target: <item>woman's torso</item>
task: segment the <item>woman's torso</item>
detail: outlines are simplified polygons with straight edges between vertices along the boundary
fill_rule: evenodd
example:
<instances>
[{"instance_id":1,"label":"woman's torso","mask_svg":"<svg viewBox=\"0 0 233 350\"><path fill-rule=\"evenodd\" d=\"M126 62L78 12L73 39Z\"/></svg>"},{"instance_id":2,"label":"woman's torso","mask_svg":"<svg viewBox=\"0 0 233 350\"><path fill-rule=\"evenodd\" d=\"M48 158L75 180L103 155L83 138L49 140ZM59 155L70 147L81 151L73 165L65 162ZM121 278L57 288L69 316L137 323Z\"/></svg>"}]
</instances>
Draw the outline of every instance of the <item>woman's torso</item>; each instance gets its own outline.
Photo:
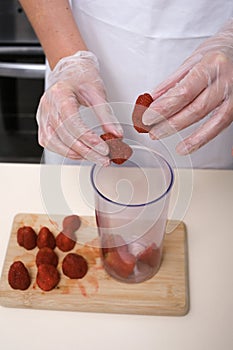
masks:
<instances>
[{"instance_id":1,"label":"woman's torso","mask_svg":"<svg viewBox=\"0 0 233 350\"><path fill-rule=\"evenodd\" d=\"M183 62L203 40L214 34L233 14L233 2L218 0L198 0L194 2L183 0L166 1L162 0L147 0L143 1L135 0L120 0L116 1L106 0L71 0L74 15L82 35L89 49L97 55L100 63L101 72L105 85L109 102L134 103L137 96L144 92L152 90L180 66ZM175 146L178 140L177 134L162 141L172 154L177 166L189 166L205 168L233 168L232 148L233 142L233 124L227 130L192 155L191 160L186 157L178 157L175 152ZM157 149L161 142L149 140L148 135L139 135L133 134L133 137ZM198 125L194 125L181 133L181 137L188 135Z\"/></svg>"}]
</instances>

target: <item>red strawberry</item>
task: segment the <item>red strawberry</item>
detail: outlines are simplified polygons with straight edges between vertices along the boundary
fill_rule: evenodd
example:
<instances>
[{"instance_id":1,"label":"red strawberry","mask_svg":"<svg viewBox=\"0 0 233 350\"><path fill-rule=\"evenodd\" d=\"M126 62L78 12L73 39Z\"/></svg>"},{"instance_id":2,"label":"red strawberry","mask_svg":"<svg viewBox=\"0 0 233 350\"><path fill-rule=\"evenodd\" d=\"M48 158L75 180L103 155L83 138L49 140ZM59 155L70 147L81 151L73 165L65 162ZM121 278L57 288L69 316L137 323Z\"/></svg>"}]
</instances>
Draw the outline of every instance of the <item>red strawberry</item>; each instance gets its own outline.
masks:
<instances>
[{"instance_id":1,"label":"red strawberry","mask_svg":"<svg viewBox=\"0 0 233 350\"><path fill-rule=\"evenodd\" d=\"M48 248L54 249L56 245L56 241L54 236L52 232L46 227L45 226L40 229L40 230L37 237L37 245L39 249L43 248L44 247L50 247Z\"/></svg>"},{"instance_id":2,"label":"red strawberry","mask_svg":"<svg viewBox=\"0 0 233 350\"><path fill-rule=\"evenodd\" d=\"M45 291L49 291L55 288L59 282L60 280L60 275L57 269L53 265L47 264L42 264L38 266L38 268L36 278L37 286L38 284L39 288Z\"/></svg>"},{"instance_id":3,"label":"red strawberry","mask_svg":"<svg viewBox=\"0 0 233 350\"><path fill-rule=\"evenodd\" d=\"M143 263L147 264L152 267L155 267L160 264L161 256L161 251L159 247L154 243L153 243L149 246L143 251L138 255L138 260Z\"/></svg>"},{"instance_id":4,"label":"red strawberry","mask_svg":"<svg viewBox=\"0 0 233 350\"><path fill-rule=\"evenodd\" d=\"M123 139L119 137L118 137L113 134L109 132L108 133L102 134L100 137L105 141L107 141L115 139Z\"/></svg>"},{"instance_id":5,"label":"red strawberry","mask_svg":"<svg viewBox=\"0 0 233 350\"><path fill-rule=\"evenodd\" d=\"M76 243L75 238L75 236L71 236L71 234L69 237L67 236L62 232L60 232L56 237L56 244L59 249L64 252L67 252L73 249Z\"/></svg>"},{"instance_id":6,"label":"red strawberry","mask_svg":"<svg viewBox=\"0 0 233 350\"><path fill-rule=\"evenodd\" d=\"M31 278L27 269L24 264L20 261L15 261L10 267L9 271L8 272L8 281L10 285L13 289L25 290L30 286L31 282Z\"/></svg>"},{"instance_id":7,"label":"red strawberry","mask_svg":"<svg viewBox=\"0 0 233 350\"><path fill-rule=\"evenodd\" d=\"M136 101L134 109L132 116L133 124L135 129L140 133L146 133L150 131L151 127L151 126L144 125L142 122L142 116L145 111L150 105L153 101L153 99L151 95L147 93L145 93L141 95L140 94Z\"/></svg>"},{"instance_id":8,"label":"red strawberry","mask_svg":"<svg viewBox=\"0 0 233 350\"><path fill-rule=\"evenodd\" d=\"M141 106L149 107L150 105L153 101L153 100L152 96L148 93L144 93L144 94L138 96L137 101L136 99L136 104L143 105Z\"/></svg>"},{"instance_id":9,"label":"red strawberry","mask_svg":"<svg viewBox=\"0 0 233 350\"><path fill-rule=\"evenodd\" d=\"M136 260L136 258L131 253L122 251L118 252L120 251L116 249L108 252L105 256L105 264L108 268L113 270L118 277L127 278L133 271L135 266Z\"/></svg>"},{"instance_id":10,"label":"red strawberry","mask_svg":"<svg viewBox=\"0 0 233 350\"><path fill-rule=\"evenodd\" d=\"M20 227L17 232L17 240L18 244L28 250L31 250L35 248L37 243L37 235L33 228L29 226L22 226L24 227Z\"/></svg>"},{"instance_id":11,"label":"red strawberry","mask_svg":"<svg viewBox=\"0 0 233 350\"><path fill-rule=\"evenodd\" d=\"M132 150L130 146L122 141L122 139L110 133L106 133L100 136L108 145L110 151L109 156L111 160L112 161L117 164L121 164L125 162L128 158L129 159L132 154Z\"/></svg>"}]
</instances>

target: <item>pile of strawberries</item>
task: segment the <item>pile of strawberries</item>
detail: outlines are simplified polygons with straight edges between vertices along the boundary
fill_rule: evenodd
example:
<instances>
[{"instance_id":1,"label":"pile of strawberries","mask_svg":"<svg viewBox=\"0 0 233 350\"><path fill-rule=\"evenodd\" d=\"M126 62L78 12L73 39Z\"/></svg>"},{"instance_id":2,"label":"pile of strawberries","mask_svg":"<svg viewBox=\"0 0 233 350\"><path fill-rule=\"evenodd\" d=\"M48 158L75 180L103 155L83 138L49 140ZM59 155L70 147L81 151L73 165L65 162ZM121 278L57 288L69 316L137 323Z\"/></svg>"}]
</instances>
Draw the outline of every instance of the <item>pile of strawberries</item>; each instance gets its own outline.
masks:
<instances>
[{"instance_id":1,"label":"pile of strawberries","mask_svg":"<svg viewBox=\"0 0 233 350\"><path fill-rule=\"evenodd\" d=\"M49 291L56 287L60 280L60 275L57 268L59 260L58 256L54 250L56 247L63 252L68 252L74 248L76 241L74 233L80 228L81 221L78 215L72 215L64 218L62 231L55 238L51 231L44 225L37 234L33 228L29 226L23 226L18 229L17 234L17 241L19 245L27 250L31 250L37 247L38 251L36 255L35 261L37 268L36 282L40 289L44 291ZM88 265L86 259L81 255L74 253L68 253L62 261L62 270L65 275L70 278L80 278L84 277L88 269ZM25 290L28 289L31 283L31 277L29 271L26 267L23 262L19 260L12 263L8 273L8 282L13 289Z\"/></svg>"}]
</instances>

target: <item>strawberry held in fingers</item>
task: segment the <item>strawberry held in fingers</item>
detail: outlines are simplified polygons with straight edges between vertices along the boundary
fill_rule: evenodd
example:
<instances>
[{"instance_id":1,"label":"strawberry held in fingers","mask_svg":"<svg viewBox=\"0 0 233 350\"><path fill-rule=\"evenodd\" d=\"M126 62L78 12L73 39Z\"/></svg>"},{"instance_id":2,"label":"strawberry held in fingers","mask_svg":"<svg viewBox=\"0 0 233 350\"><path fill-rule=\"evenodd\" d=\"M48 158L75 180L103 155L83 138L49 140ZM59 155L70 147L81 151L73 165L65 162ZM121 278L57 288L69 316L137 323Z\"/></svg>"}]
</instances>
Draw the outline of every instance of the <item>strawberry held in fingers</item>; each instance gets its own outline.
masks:
<instances>
[{"instance_id":1,"label":"strawberry held in fingers","mask_svg":"<svg viewBox=\"0 0 233 350\"><path fill-rule=\"evenodd\" d=\"M132 118L134 127L139 133L147 133L150 131L151 127L144 124L143 124L142 120L142 116L145 111L150 105L153 101L153 100L152 96L148 93L144 93L144 94L138 96L135 105L133 112Z\"/></svg>"},{"instance_id":2,"label":"strawberry held in fingers","mask_svg":"<svg viewBox=\"0 0 233 350\"><path fill-rule=\"evenodd\" d=\"M110 152L109 153L110 160L115 163L120 165L121 164L128 160L132 154L132 150L130 146L124 142L123 143L122 138L120 138L110 133L106 133L102 135L101 134L101 138L108 144Z\"/></svg>"}]
</instances>

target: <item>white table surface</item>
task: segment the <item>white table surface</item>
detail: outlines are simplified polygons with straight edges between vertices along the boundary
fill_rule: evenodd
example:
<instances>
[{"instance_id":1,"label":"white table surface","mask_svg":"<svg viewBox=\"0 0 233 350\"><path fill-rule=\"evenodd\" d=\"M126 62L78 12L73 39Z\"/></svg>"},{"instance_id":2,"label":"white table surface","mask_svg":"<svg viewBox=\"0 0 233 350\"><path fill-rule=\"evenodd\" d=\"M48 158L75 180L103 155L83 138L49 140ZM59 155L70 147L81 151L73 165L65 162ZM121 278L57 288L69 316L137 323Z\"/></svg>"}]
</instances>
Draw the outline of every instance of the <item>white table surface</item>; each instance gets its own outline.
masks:
<instances>
[{"instance_id":1,"label":"white table surface","mask_svg":"<svg viewBox=\"0 0 233 350\"><path fill-rule=\"evenodd\" d=\"M5 350L10 349L63 349L78 349L82 350L91 349L125 349L198 350L233 350L233 344L233 171L199 170L193 170L193 189L190 204L183 220L187 226L188 233L190 300L190 311L186 316L180 317L151 316L91 313L19 309L0 307L0 348ZM0 164L0 271L2 270L12 223L14 216L18 213L45 213L45 207L41 195L41 165ZM92 209L71 189L79 187L76 176L78 168L70 166L65 168L61 175L67 197L80 215L88 215L93 214ZM190 170L181 170L180 175L185 189L186 179L190 178ZM178 191L175 183L174 192Z\"/></svg>"}]
</instances>

